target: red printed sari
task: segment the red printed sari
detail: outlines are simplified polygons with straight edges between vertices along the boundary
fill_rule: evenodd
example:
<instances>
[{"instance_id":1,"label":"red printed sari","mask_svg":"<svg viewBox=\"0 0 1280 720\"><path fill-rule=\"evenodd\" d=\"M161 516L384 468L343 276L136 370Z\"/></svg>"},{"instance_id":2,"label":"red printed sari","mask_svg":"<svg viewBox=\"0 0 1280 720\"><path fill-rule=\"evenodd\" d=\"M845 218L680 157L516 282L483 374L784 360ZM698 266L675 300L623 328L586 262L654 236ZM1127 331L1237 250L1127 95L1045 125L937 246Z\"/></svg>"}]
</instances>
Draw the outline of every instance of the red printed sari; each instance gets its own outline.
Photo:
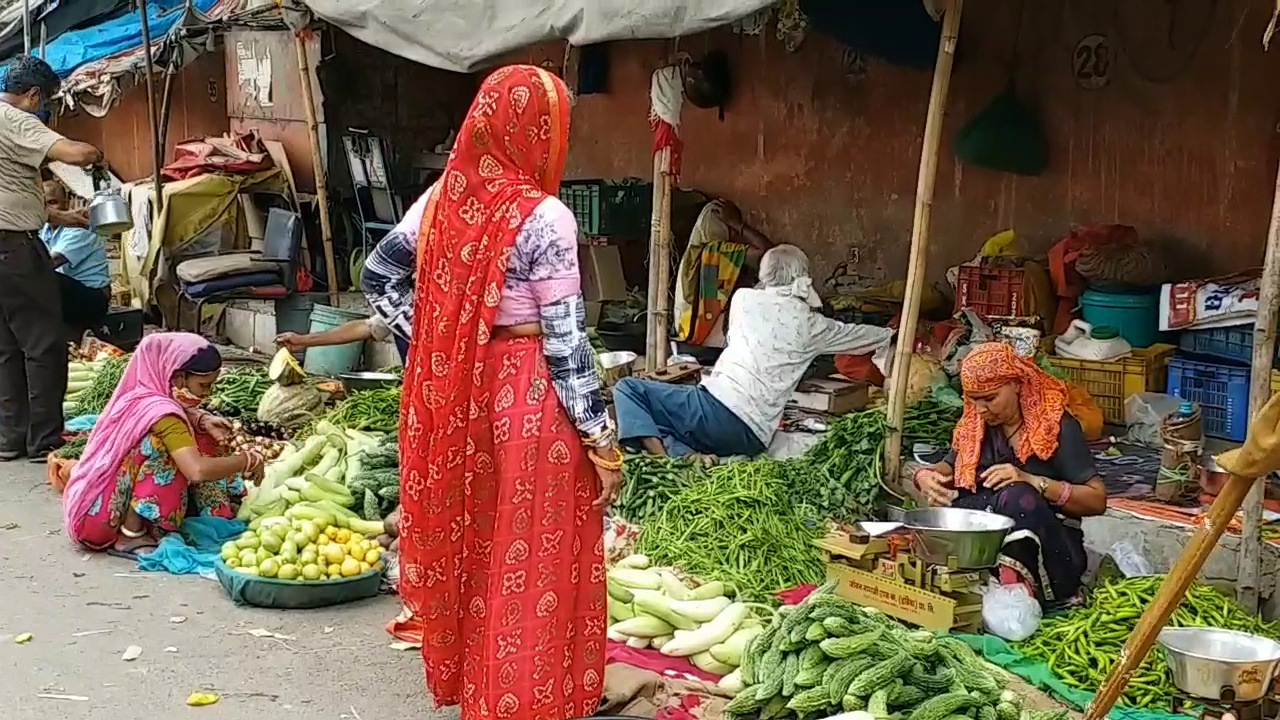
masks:
<instances>
[{"instance_id":1,"label":"red printed sari","mask_svg":"<svg viewBox=\"0 0 1280 720\"><path fill-rule=\"evenodd\" d=\"M567 91L558 77L529 66L511 66L495 71L482 85L464 123L447 166L423 218L415 294L414 337L405 376L401 432L402 503L400 592L407 607L422 621L427 684L438 705L460 704L464 720L520 718L555 720L592 715L598 707L603 686L605 602L601 512L590 507L600 488L577 433L551 386L540 338L507 338L493 327L516 234L532 210L559 186L566 151L570 111Z\"/></svg>"}]
</instances>

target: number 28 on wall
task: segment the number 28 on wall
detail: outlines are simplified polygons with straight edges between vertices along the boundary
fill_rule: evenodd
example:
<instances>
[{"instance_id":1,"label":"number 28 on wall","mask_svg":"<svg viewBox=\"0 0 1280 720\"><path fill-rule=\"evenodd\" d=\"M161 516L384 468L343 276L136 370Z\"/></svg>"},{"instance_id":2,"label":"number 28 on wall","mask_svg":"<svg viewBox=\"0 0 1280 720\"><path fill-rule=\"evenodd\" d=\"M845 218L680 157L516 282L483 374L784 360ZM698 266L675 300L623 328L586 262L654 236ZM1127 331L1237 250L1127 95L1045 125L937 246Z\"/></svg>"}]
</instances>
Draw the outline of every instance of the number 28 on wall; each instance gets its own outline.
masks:
<instances>
[{"instance_id":1,"label":"number 28 on wall","mask_svg":"<svg viewBox=\"0 0 1280 720\"><path fill-rule=\"evenodd\" d=\"M1100 89L1108 84L1114 61L1114 52L1106 37L1100 34L1091 34L1082 38L1076 45L1072 55L1072 65L1074 78L1080 87L1090 90Z\"/></svg>"}]
</instances>

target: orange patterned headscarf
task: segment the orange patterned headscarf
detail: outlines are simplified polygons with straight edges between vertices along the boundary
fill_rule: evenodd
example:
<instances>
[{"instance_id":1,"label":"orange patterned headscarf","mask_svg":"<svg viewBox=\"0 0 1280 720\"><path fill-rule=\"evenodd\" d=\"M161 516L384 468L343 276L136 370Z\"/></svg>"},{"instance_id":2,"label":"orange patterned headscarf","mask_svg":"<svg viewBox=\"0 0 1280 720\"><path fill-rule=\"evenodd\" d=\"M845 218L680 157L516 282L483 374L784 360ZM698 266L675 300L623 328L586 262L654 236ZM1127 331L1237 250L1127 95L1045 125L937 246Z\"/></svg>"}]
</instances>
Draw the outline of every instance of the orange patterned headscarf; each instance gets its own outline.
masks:
<instances>
[{"instance_id":1,"label":"orange patterned headscarf","mask_svg":"<svg viewBox=\"0 0 1280 720\"><path fill-rule=\"evenodd\" d=\"M1020 382L1019 401L1023 423L1022 438L1016 450L1019 460L1024 463L1033 455L1047 461L1057 449L1061 422L1066 405L1067 391L1065 383L1045 372L1032 361L1016 354L1012 347L1004 343L992 342L978 345L961 361L960 378L965 395L990 393L1009 383ZM956 452L955 486L971 490L975 489L982 442L987 426L976 406L966 397L962 415L953 433L953 447Z\"/></svg>"}]
</instances>

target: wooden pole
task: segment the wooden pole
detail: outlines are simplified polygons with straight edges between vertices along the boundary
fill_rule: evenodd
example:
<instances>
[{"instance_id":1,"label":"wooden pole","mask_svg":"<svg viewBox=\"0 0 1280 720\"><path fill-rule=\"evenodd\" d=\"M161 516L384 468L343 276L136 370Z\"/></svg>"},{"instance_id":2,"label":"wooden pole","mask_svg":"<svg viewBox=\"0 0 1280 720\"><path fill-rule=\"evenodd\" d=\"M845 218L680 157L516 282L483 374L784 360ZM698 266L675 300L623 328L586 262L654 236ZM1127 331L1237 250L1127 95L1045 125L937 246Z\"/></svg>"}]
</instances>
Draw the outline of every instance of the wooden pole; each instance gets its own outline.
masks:
<instances>
[{"instance_id":1,"label":"wooden pole","mask_svg":"<svg viewBox=\"0 0 1280 720\"><path fill-rule=\"evenodd\" d=\"M1271 397L1271 370L1274 364L1277 320L1277 306L1280 302L1280 167L1278 167L1271 215L1265 249L1263 274L1261 280L1255 325L1249 403L1249 417L1254 418ZM1263 543L1261 535L1263 501L1265 492L1265 483L1255 483L1243 507L1243 530L1238 569L1237 599L1248 612L1257 612L1260 592L1260 559Z\"/></svg>"},{"instance_id":2,"label":"wooden pole","mask_svg":"<svg viewBox=\"0 0 1280 720\"><path fill-rule=\"evenodd\" d=\"M890 430L886 445L886 476L895 480L899 475L901 463L901 429L904 416L909 363L914 347L921 295L924 285L932 206L936 177L940 142L962 10L963 0L947 0L925 126L916 193L908 269L903 306L890 378L887 411Z\"/></svg>"},{"instance_id":3,"label":"wooden pole","mask_svg":"<svg viewBox=\"0 0 1280 720\"><path fill-rule=\"evenodd\" d=\"M669 350L670 304L669 300L672 233L671 228L671 149L665 146L654 157L653 205L649 256L650 260L647 306L648 313L645 369L651 373L667 366Z\"/></svg>"},{"instance_id":4,"label":"wooden pole","mask_svg":"<svg viewBox=\"0 0 1280 720\"><path fill-rule=\"evenodd\" d=\"M164 164L164 148L160 140L158 113L155 96L154 81L154 66L146 0L138 0L143 47L145 83L152 146L153 182L154 199L153 203L154 225L159 223L164 203L161 169Z\"/></svg>"},{"instance_id":5,"label":"wooden pole","mask_svg":"<svg viewBox=\"0 0 1280 720\"><path fill-rule=\"evenodd\" d=\"M1176 563L1166 576L1154 598L1141 617L1107 676L1083 716L1083 720L1103 720L1111 710L1139 665L1145 658L1158 635L1180 603L1188 589L1250 491L1256 484L1255 480L1232 475L1225 484L1208 511L1205 522L1199 525Z\"/></svg>"},{"instance_id":6,"label":"wooden pole","mask_svg":"<svg viewBox=\"0 0 1280 720\"><path fill-rule=\"evenodd\" d=\"M315 179L324 254L329 299L332 306L339 306L339 286L334 253L332 229L329 210L326 173L322 159L321 142L311 79L310 66L304 40L300 34L295 33L295 47L308 129Z\"/></svg>"}]
</instances>

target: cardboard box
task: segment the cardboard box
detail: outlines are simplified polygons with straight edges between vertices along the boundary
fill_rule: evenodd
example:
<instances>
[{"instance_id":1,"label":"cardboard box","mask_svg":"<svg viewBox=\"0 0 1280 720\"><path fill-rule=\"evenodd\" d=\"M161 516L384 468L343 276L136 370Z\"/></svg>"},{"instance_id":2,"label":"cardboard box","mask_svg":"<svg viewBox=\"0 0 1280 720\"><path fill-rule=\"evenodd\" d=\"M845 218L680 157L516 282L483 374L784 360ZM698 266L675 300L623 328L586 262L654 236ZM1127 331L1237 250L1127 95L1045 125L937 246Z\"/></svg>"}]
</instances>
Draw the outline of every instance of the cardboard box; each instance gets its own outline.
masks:
<instances>
[{"instance_id":1,"label":"cardboard box","mask_svg":"<svg viewBox=\"0 0 1280 720\"><path fill-rule=\"evenodd\" d=\"M619 250L616 246L579 245L579 258L582 289L584 299L589 302L619 301L627 299L627 289Z\"/></svg>"}]
</instances>

